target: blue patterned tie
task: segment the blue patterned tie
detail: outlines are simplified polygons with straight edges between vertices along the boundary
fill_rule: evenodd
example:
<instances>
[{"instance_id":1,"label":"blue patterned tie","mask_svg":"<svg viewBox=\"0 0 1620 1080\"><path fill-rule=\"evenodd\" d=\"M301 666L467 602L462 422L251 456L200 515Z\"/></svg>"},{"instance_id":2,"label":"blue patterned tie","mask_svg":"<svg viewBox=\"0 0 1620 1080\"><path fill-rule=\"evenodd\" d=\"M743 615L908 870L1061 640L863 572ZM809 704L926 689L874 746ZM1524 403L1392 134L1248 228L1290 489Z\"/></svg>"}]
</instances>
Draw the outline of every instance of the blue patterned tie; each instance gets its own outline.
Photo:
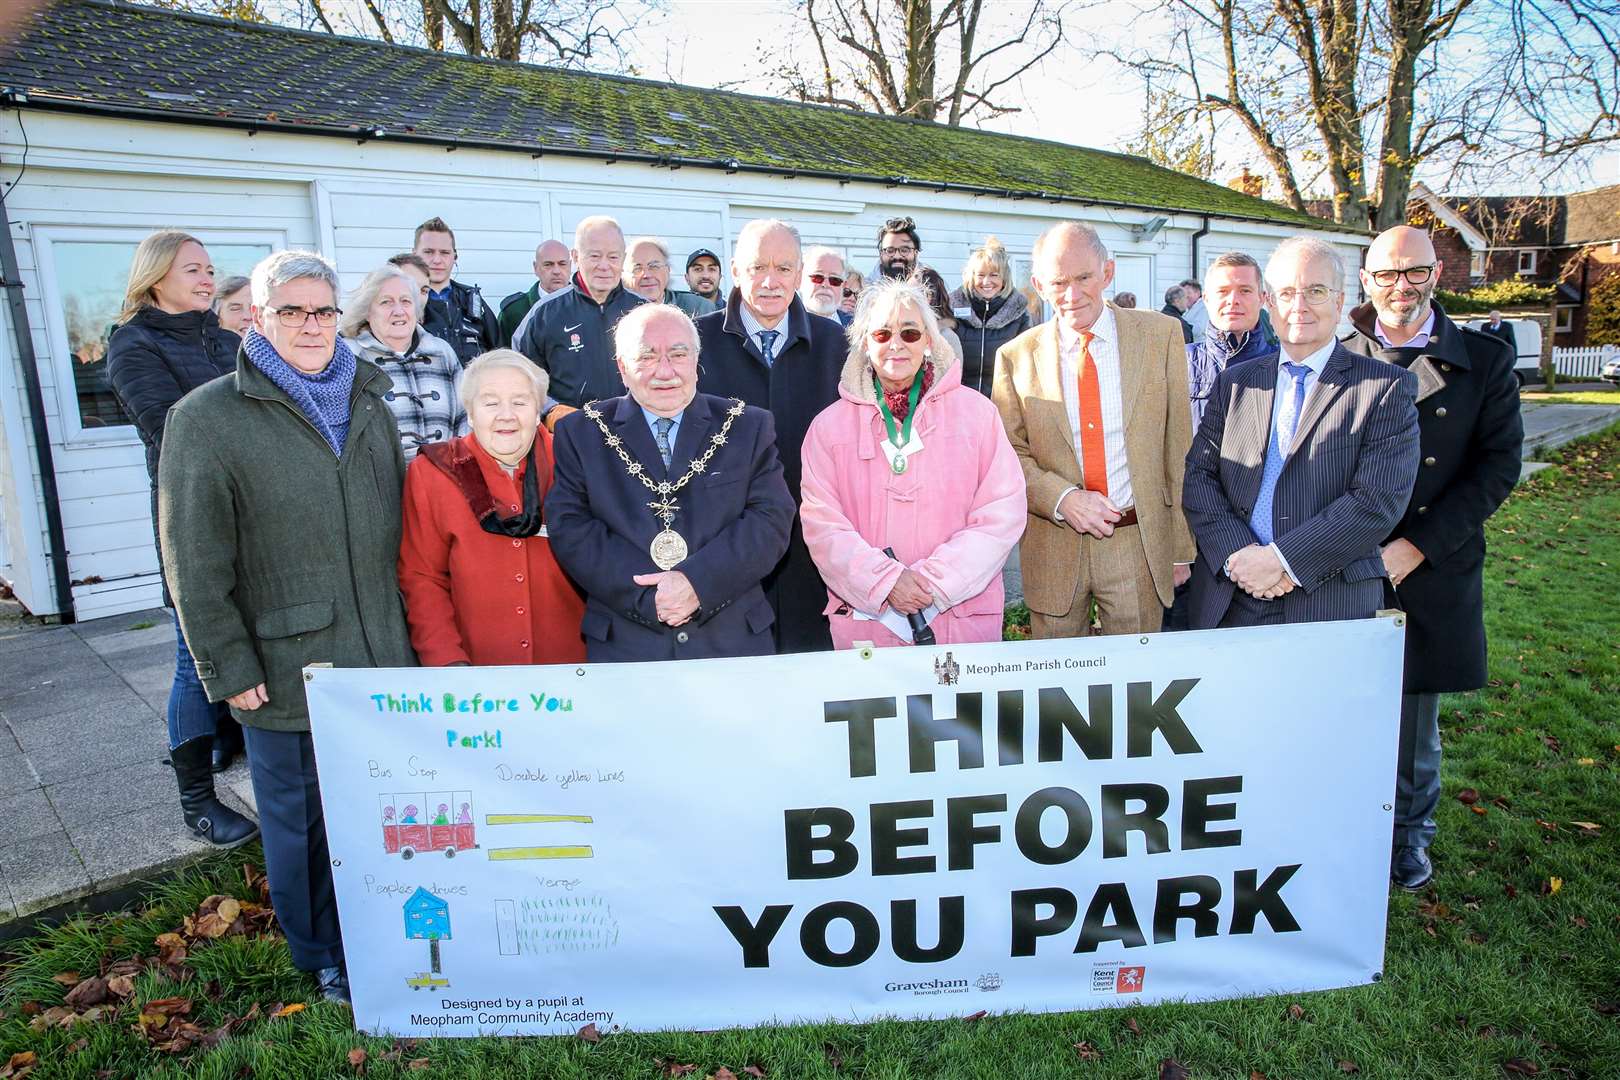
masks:
<instances>
[{"instance_id":1,"label":"blue patterned tie","mask_svg":"<svg viewBox=\"0 0 1620 1080\"><path fill-rule=\"evenodd\" d=\"M1293 380L1294 391L1290 398L1285 398L1272 429L1267 449L1261 483L1249 523L1253 532L1260 544L1269 545L1274 541L1273 510L1275 487L1286 462L1305 396L1306 378L1311 369L1307 365L1284 362L1282 366Z\"/></svg>"},{"instance_id":2,"label":"blue patterned tie","mask_svg":"<svg viewBox=\"0 0 1620 1080\"><path fill-rule=\"evenodd\" d=\"M767 368L772 366L774 359L774 343L780 332L773 330L762 330L756 335L760 340L761 355L763 362Z\"/></svg>"},{"instance_id":3,"label":"blue patterned tie","mask_svg":"<svg viewBox=\"0 0 1620 1080\"><path fill-rule=\"evenodd\" d=\"M655 420L656 436L656 443L665 469L669 469L672 459L672 448L669 441L669 434L674 425L674 421L670 418L660 417Z\"/></svg>"}]
</instances>

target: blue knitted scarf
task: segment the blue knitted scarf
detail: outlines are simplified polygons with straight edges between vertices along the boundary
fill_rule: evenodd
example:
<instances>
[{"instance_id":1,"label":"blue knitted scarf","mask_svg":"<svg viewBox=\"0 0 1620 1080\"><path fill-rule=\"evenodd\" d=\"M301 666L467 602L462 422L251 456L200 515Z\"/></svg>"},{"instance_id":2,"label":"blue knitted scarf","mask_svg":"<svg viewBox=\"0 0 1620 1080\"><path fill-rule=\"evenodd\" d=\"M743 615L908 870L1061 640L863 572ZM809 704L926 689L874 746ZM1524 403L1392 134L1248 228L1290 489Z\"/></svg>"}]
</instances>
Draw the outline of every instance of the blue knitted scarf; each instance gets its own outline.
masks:
<instances>
[{"instance_id":1,"label":"blue knitted scarf","mask_svg":"<svg viewBox=\"0 0 1620 1080\"><path fill-rule=\"evenodd\" d=\"M273 345L251 327L243 340L243 347L251 363L289 396L295 405L311 422L337 455L341 455L350 422L350 398L357 367L356 357L341 336L336 339L334 356L326 369L317 375L305 375L282 358Z\"/></svg>"}]
</instances>

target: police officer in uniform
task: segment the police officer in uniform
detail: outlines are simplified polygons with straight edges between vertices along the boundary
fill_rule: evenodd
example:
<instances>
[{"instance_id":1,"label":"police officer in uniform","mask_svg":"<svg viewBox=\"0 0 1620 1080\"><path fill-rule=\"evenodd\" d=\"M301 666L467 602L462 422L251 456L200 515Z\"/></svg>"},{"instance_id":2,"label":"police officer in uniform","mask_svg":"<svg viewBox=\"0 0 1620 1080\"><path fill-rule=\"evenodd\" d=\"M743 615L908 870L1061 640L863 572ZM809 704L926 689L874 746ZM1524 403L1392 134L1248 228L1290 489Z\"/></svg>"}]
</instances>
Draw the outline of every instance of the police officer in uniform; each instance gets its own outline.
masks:
<instances>
[{"instance_id":1,"label":"police officer in uniform","mask_svg":"<svg viewBox=\"0 0 1620 1080\"><path fill-rule=\"evenodd\" d=\"M1502 340L1457 326L1431 298L1443 270L1428 234L1418 229L1400 225L1379 235L1368 250L1360 281L1372 301L1350 313L1355 332L1343 342L1347 349L1405 367L1417 376L1421 465L1406 513L1382 547L1387 605L1406 611L1405 659L1391 877L1403 889L1420 890L1434 873L1429 857L1440 790L1439 694L1477 689L1486 681L1486 641L1483 614L1484 523L1508 495L1521 472L1522 424L1512 350Z\"/></svg>"},{"instance_id":2,"label":"police officer in uniform","mask_svg":"<svg viewBox=\"0 0 1620 1080\"><path fill-rule=\"evenodd\" d=\"M422 318L423 328L429 333L449 343L464 366L480 354L504 345L497 314L484 300L478 288L452 280L450 275L457 258L453 231L440 217L434 217L416 228L413 252L427 262L429 269L429 294Z\"/></svg>"}]
</instances>

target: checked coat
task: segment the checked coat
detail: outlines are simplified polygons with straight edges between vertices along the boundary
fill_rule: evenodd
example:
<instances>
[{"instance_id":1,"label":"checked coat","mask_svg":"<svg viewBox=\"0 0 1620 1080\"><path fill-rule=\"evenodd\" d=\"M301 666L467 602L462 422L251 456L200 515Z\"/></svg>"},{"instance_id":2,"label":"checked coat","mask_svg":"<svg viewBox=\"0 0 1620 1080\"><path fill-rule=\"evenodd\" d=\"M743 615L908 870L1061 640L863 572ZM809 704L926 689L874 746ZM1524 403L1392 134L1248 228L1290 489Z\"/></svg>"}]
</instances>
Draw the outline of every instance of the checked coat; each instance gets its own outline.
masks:
<instances>
[{"instance_id":1,"label":"checked coat","mask_svg":"<svg viewBox=\"0 0 1620 1080\"><path fill-rule=\"evenodd\" d=\"M1273 507L1275 544L1300 586L1277 600L1288 624L1372 617L1382 604L1385 572L1379 548L1406 508L1418 470L1417 379L1409 372L1335 346L1318 378L1307 394L1290 453L1276 484ZM1218 627L1232 602L1236 586L1222 571L1228 556L1258 541L1248 523L1261 483L1270 434L1280 355L1228 367L1219 377L1186 460L1183 506L1199 548L1192 578L1190 622L1194 630Z\"/></svg>"}]
</instances>

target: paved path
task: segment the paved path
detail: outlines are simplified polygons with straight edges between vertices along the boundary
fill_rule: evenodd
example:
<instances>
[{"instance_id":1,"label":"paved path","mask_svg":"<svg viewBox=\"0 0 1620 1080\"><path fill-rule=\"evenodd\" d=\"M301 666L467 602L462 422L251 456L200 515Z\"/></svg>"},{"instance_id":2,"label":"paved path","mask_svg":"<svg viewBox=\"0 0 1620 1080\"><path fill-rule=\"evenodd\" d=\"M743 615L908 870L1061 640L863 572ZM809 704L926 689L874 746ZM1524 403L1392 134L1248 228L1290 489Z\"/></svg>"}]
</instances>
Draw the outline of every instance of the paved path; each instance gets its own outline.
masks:
<instances>
[{"instance_id":1,"label":"paved path","mask_svg":"<svg viewBox=\"0 0 1620 1080\"><path fill-rule=\"evenodd\" d=\"M0 938L14 921L161 873L211 850L183 827L174 775L168 764L164 711L174 663L174 633L170 613L159 610L68 626L43 626L23 617L14 603L0 617L0 884ZM238 763L218 787L240 809L249 793L245 766Z\"/></svg>"},{"instance_id":2,"label":"paved path","mask_svg":"<svg viewBox=\"0 0 1620 1080\"><path fill-rule=\"evenodd\" d=\"M174 777L167 765L164 711L175 659L171 615L162 609L69 626L44 626L23 615L15 603L0 603L0 939L24 930L32 916L50 916L112 894L134 882L161 875L214 849L192 838L182 823ZM1620 409L1598 406L1525 404L1527 452L1551 447L1620 419ZM251 813L251 792L244 763L238 763L219 784L225 800ZM1009 603L1023 598L1016 555L1006 573Z\"/></svg>"}]
</instances>

